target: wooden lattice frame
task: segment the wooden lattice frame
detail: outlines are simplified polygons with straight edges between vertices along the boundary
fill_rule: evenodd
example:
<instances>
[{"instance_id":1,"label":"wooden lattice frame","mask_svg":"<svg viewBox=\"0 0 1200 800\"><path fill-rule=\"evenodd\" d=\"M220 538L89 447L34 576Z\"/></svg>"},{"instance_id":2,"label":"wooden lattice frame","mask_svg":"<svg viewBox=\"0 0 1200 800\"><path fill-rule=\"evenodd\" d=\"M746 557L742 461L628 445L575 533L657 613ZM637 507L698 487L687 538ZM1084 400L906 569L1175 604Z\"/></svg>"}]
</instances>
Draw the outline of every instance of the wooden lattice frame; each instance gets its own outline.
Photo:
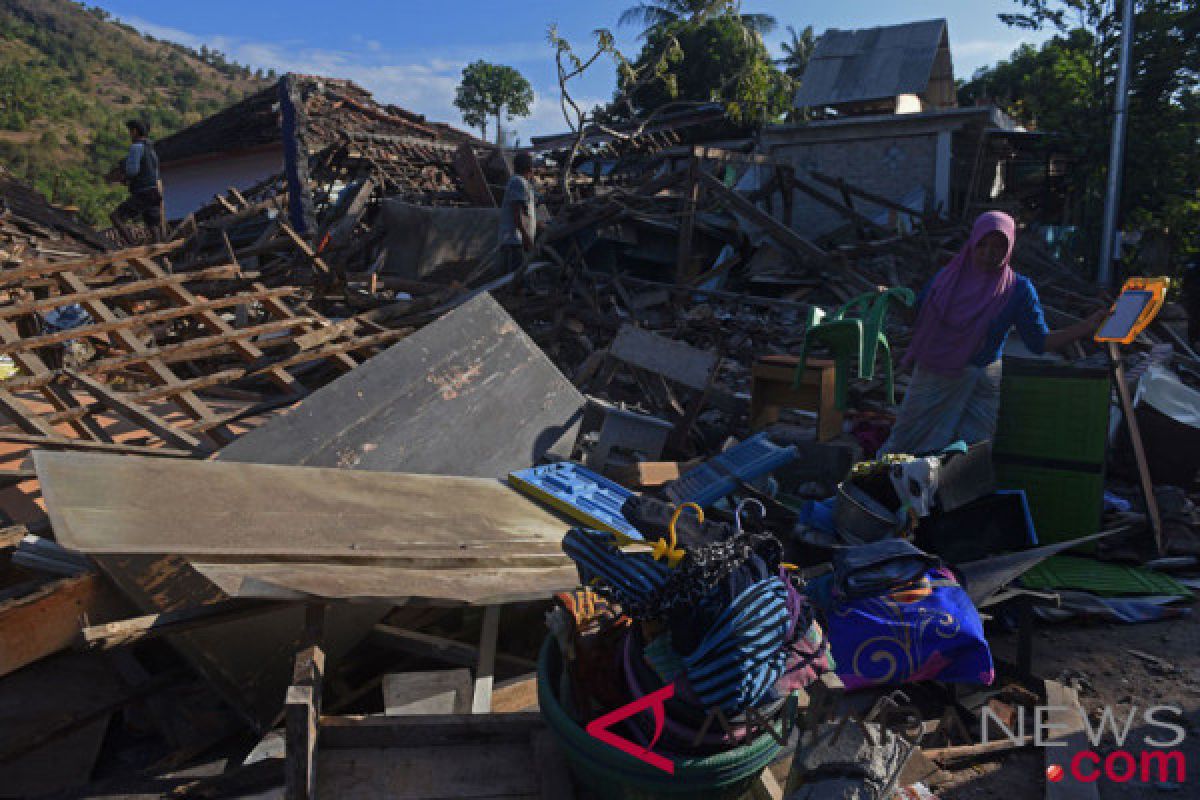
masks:
<instances>
[{"instance_id":1,"label":"wooden lattice frame","mask_svg":"<svg viewBox=\"0 0 1200 800\"><path fill-rule=\"evenodd\" d=\"M355 354L364 355L405 335L405 331L382 330L353 319L336 324L306 309L300 316L286 302L299 291L288 287L269 288L246 277L236 262L172 275L157 259L178 248L179 243L125 249L96 257L58 262L36 262L0 272L0 291L8 290L10 301L0 304L0 353L9 355L24 373L0 383L0 413L14 424L0 430L0 440L48 447L136 452L153 450L163 455L203 455L231 438L226 426L233 415L219 416L196 392L248 379L268 379L279 391L278 400L298 399L310 391L290 369L324 362L343 372L358 366ZM111 351L72 370L51 368L44 357L45 348L84 337L101 342ZM20 329L34 329L40 313L76 302L90 314L91 323L70 330L21 336ZM153 435L163 447L116 444L94 417L103 412L113 412ZM137 333L165 323L190 326L188 333L169 343L147 342ZM147 402L170 400L193 421L186 425L172 424L146 407ZM105 382L105 377L117 371L134 373L145 387L122 392ZM233 323L219 312L240 307L259 309L260 322L236 313ZM53 413L38 413L27 395L32 389L53 407ZM181 374L180 366L201 361L212 368L198 375ZM73 390L83 390L96 402L82 403ZM11 299L16 288L38 296ZM55 427L67 423L76 437L67 436ZM217 361L231 353L235 363Z\"/></svg>"}]
</instances>

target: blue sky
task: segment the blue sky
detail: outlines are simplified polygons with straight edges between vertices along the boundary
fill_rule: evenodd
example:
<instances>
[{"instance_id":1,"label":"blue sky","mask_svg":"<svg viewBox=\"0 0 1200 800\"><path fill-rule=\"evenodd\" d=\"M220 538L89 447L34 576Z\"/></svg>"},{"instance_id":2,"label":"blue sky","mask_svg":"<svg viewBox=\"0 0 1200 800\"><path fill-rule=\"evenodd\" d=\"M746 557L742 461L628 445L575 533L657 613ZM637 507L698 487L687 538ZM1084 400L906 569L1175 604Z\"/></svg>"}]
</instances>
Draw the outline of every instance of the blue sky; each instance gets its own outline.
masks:
<instances>
[{"instance_id":1,"label":"blue sky","mask_svg":"<svg viewBox=\"0 0 1200 800\"><path fill-rule=\"evenodd\" d=\"M380 101L392 102L436 120L461 124L461 117L451 103L464 65L482 58L516 67L530 80L537 96L531 117L513 123L523 142L531 135L564 130L551 49L546 41L546 29L552 22L581 51L592 39L592 30L603 27L615 30L621 50L633 56L638 48L637 30L617 28L618 15L632 0L525 0L508 3L483 0L211 0L200 2L163 2L159 0L100 0L96 3L117 17L152 35L197 47L203 43L251 66L348 78L371 90ZM780 30L766 40L773 54L779 55L784 25L813 25L818 34L828 28L854 28L940 17L948 19L956 76L967 77L977 68L1007 56L1021 41L1037 41L1044 36L1006 27L995 15L1017 9L1015 0L913 0L885 5L876 0L840 0L818 3L778 0L744 0L743 11L772 13L780 22ZM589 105L612 98L614 69L600 62L571 89L574 96Z\"/></svg>"}]
</instances>

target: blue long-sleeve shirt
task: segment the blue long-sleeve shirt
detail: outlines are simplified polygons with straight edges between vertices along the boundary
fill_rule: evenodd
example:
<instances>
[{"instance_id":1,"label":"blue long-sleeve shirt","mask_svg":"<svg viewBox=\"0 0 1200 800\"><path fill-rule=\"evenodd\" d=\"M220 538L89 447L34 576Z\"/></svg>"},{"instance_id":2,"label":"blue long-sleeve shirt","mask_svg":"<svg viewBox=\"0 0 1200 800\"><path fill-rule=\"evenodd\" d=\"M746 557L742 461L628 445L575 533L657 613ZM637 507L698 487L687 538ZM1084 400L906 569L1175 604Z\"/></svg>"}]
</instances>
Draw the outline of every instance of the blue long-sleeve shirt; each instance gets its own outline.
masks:
<instances>
[{"instance_id":1,"label":"blue long-sleeve shirt","mask_svg":"<svg viewBox=\"0 0 1200 800\"><path fill-rule=\"evenodd\" d=\"M1009 300L990 326L982 344L970 361L972 365L984 367L1000 358L1010 332L1015 327L1022 341L1031 352L1040 355L1045 351L1045 340L1050 331L1045 321L1042 307L1032 282L1025 276L1018 273ZM931 280L920 293L917 298L918 309L927 296L933 281Z\"/></svg>"}]
</instances>

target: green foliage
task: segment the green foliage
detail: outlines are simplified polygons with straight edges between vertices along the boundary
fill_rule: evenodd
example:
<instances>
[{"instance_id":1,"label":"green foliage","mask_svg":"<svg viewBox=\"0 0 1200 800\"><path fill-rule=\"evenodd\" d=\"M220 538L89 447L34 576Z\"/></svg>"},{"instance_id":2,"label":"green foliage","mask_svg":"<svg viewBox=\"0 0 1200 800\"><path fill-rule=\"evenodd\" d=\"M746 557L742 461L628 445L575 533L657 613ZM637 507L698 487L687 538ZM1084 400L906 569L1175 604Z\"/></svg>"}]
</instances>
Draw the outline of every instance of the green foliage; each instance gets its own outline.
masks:
<instances>
[{"instance_id":1,"label":"green foliage","mask_svg":"<svg viewBox=\"0 0 1200 800\"><path fill-rule=\"evenodd\" d=\"M483 139L487 136L487 120L495 116L498 132L502 113L510 119L528 116L534 99L533 89L527 80L514 68L479 60L470 64L463 70L461 83L457 89L454 104L463 114L464 120L470 127L480 127Z\"/></svg>"},{"instance_id":2,"label":"green foliage","mask_svg":"<svg viewBox=\"0 0 1200 800\"><path fill-rule=\"evenodd\" d=\"M697 24L711 18L727 15L735 15L744 27L760 35L771 33L777 26L777 20L769 14L741 14L739 0L651 0L651 2L642 2L623 11L618 21L621 26L637 26L643 28L643 36L647 36L654 29L682 22Z\"/></svg>"},{"instance_id":3,"label":"green foliage","mask_svg":"<svg viewBox=\"0 0 1200 800\"><path fill-rule=\"evenodd\" d=\"M1030 127L1059 135L1059 146L1072 160L1067 179L1077 204L1074 222L1080 227L1081 260L1093 265L1098 254L1121 30L1113 5L1095 0L1017 0L1023 13L1000 16L1009 24L1030 28L1052 27L1059 33L1039 48L1024 44L1007 60L980 71L959 90L960 104L990 99ZM1133 55L1131 70L1128 124L1119 221L1124 228L1161 229L1173 239L1178 251L1196 251L1200 218L1200 18L1194 0L1136 0Z\"/></svg>"},{"instance_id":4,"label":"green foliage","mask_svg":"<svg viewBox=\"0 0 1200 800\"><path fill-rule=\"evenodd\" d=\"M681 57L665 65L663 80L650 83L638 89L631 99L636 112L643 114L672 102L718 102L724 105L731 119L740 123L761 123L779 118L790 106L793 84L790 78L776 68L760 36L742 24L738 16L727 13L697 22L674 22L648 30L645 46L631 67L636 71L659 58L664 49L676 42ZM628 72L619 70L618 84L622 91L630 87Z\"/></svg>"},{"instance_id":5,"label":"green foliage","mask_svg":"<svg viewBox=\"0 0 1200 800\"><path fill-rule=\"evenodd\" d=\"M134 116L148 121L154 138L161 138L216 111L261 85L247 67L230 63L222 54L206 50L205 58L188 48L142 36L129 26L115 22L105 11L65 0L0 0L0 130L28 131L28 140L4 142L0 156L6 166L58 203L78 206L85 222L107 227L109 211L124 197L124 188L106 183L103 177L129 147L124 121Z\"/></svg>"}]
</instances>

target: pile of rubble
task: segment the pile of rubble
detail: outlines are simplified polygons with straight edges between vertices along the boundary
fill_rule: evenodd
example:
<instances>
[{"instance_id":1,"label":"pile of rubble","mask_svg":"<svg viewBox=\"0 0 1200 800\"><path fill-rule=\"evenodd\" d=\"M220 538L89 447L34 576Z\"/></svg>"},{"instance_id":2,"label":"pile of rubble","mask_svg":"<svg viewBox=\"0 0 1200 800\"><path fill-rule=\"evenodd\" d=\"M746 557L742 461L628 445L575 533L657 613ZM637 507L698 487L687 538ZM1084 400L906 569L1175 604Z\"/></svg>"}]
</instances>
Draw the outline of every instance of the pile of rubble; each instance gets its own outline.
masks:
<instances>
[{"instance_id":1,"label":"pile of rubble","mask_svg":"<svg viewBox=\"0 0 1200 800\"><path fill-rule=\"evenodd\" d=\"M301 167L228 192L175 225L168 241L118 249L40 204L32 212L6 191L0 281L1 410L6 458L0 643L0 794L231 796L285 788L288 796L387 796L400 784L413 796L588 797L582 764L586 729L634 695L605 693L603 655L659 635L655 614L623 614L618 573L576 556L594 545L658 564L675 551L676 508L694 502L715 529L681 523L680 553L705 550L705 535L753 537L775 593L800 589L863 574L832 558L833 546L864 543L840 499L852 485L877 496L889 466L872 458L894 410L884 375L855 381L838 397L838 364L817 351L796 375L815 307L834 308L885 286L921 287L967 238L963 224L755 154L751 142L694 143L690 127L715 124L708 109L619 145L541 142L538 184L550 188L535 246L515 272L502 272L495 251L497 203L509 171L502 153L362 95L352 84L291 75L281 86L305 120ZM1030 745L1024 737L980 745L981 727L1047 706L1077 706L1075 688L1033 676L1032 623L1067 612L1160 619L1176 616L1193 580L1126 566L1119 579L1144 581L1172 602L1117 607L1086 593L1094 567L1067 573L1074 536L1022 540L1023 526L995 533L979 522L979 547L945 555L937 586L956 592L972 655L990 671L987 688L907 672L868 678L829 659L772 707L760 690L724 707L717 750L691 749L674 726L669 736L681 760L751 748L765 760L737 787L767 797L833 796L888 798L898 786L916 796L966 763L1003 758ZM939 520L977 502L1015 503L995 491L990 449L942 458L940 493L919 516ZM1085 317L1094 302L1086 283L1024 239L1014 265L1037 282L1052 327ZM1114 479L1088 533L1144 556L1148 537L1135 486ZM1200 375L1200 362L1166 320L1146 333L1127 361L1135 375L1173 364L1187 382ZM1195 568L1190 484L1163 501L1174 530L1165 567ZM845 227L813 241L792 228L791 201L798 191L840 214ZM989 654L979 611L1021 630L1012 664ZM252 133L277 96L267 92L230 109ZM808 722L776 729L744 718L771 707ZM893 313L881 328L896 353L909 341L908 322ZM937 553L937 531L904 519L919 545ZM653 769L622 753L618 767L653 785ZM831 734L848 715L861 723L842 740ZM561 191L564 152L578 181ZM824 618L825 633L839 650L837 621ZM620 552L608 536L646 543ZM602 154L615 168L587 173ZM552 597L550 636L540 624ZM1078 351L1081 366L1104 357Z\"/></svg>"}]
</instances>

